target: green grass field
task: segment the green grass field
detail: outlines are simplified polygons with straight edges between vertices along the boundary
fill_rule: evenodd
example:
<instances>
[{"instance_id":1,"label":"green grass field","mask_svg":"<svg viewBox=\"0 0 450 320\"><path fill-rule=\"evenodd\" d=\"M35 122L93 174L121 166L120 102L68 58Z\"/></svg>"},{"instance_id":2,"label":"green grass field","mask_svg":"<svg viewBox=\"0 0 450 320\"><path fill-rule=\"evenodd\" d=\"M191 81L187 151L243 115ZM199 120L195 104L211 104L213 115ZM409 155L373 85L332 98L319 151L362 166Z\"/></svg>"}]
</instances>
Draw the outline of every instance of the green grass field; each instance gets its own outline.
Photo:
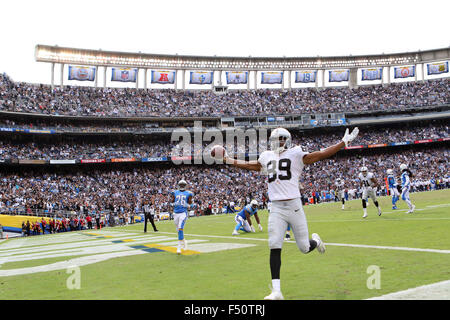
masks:
<instances>
[{"instance_id":1,"label":"green grass field","mask_svg":"<svg viewBox=\"0 0 450 320\"><path fill-rule=\"evenodd\" d=\"M156 222L160 232L154 233L150 225L149 233L143 234L143 224L88 231L5 240L0 243L0 299L86 299L213 300L259 300L269 293L270 276L267 225L267 211L260 211L264 232L232 236L235 215L222 215L191 218L186 223L185 234L189 244L188 251L181 255L174 253L177 237L173 221ZM289 300L318 299L332 300L365 299L450 279L450 190L411 194L417 210L414 214L406 214L406 203L398 201L400 210L392 211L390 197L379 198L384 212L380 218L373 204L368 207L368 218L362 219L361 200L347 202L344 212L338 202L305 207L310 233L318 232L328 247L324 256L315 251L306 255L298 250L294 241L285 242L282 253L281 281L284 298ZM369 289L366 284L371 274L367 272L369 266L377 266L380 271L380 289ZM79 272L69 273L68 266L79 265ZM92 262L97 257L102 257L104 261Z\"/></svg>"}]
</instances>

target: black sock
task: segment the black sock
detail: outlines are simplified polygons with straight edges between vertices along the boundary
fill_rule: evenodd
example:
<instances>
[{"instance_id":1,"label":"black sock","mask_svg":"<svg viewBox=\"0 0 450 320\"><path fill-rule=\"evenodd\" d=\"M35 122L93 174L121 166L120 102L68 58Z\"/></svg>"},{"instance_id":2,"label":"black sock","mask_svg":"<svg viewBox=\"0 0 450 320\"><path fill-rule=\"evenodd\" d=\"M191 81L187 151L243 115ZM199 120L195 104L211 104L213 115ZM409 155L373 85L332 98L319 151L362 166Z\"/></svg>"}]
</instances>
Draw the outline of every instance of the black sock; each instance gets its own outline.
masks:
<instances>
[{"instance_id":1,"label":"black sock","mask_svg":"<svg viewBox=\"0 0 450 320\"><path fill-rule=\"evenodd\" d=\"M310 248L308 252L308 253L314 250L317 246L317 241L311 239L309 240L310 244Z\"/></svg>"},{"instance_id":2,"label":"black sock","mask_svg":"<svg viewBox=\"0 0 450 320\"><path fill-rule=\"evenodd\" d=\"M362 203L363 208L366 208L366 199L365 201L363 198Z\"/></svg>"},{"instance_id":3,"label":"black sock","mask_svg":"<svg viewBox=\"0 0 450 320\"><path fill-rule=\"evenodd\" d=\"M281 259L281 248L279 249L271 249L270 252L270 266L272 279L280 279Z\"/></svg>"},{"instance_id":4,"label":"black sock","mask_svg":"<svg viewBox=\"0 0 450 320\"><path fill-rule=\"evenodd\" d=\"M377 208L379 206L378 201L375 201L374 203Z\"/></svg>"}]
</instances>

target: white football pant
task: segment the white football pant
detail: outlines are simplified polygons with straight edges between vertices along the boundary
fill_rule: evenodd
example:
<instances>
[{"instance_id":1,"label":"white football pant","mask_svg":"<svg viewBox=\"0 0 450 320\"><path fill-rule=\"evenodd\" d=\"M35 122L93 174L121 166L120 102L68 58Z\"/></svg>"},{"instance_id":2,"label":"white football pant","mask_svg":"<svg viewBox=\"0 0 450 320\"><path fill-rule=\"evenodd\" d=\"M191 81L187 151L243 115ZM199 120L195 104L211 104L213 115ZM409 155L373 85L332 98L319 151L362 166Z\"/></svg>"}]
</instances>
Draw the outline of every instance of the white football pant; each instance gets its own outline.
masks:
<instances>
[{"instance_id":1,"label":"white football pant","mask_svg":"<svg viewBox=\"0 0 450 320\"><path fill-rule=\"evenodd\" d=\"M268 221L269 245L269 249L281 249L283 244L288 224L290 224L292 232L293 232L297 246L302 253L308 253L310 249L309 235L307 223L301 200L300 198L296 198L296 199L284 201L272 201L272 205Z\"/></svg>"},{"instance_id":2,"label":"white football pant","mask_svg":"<svg viewBox=\"0 0 450 320\"><path fill-rule=\"evenodd\" d=\"M373 202L377 201L376 196L376 188L368 187L367 187L363 189L362 198L363 199L368 199L369 196L373 201Z\"/></svg>"}]
</instances>

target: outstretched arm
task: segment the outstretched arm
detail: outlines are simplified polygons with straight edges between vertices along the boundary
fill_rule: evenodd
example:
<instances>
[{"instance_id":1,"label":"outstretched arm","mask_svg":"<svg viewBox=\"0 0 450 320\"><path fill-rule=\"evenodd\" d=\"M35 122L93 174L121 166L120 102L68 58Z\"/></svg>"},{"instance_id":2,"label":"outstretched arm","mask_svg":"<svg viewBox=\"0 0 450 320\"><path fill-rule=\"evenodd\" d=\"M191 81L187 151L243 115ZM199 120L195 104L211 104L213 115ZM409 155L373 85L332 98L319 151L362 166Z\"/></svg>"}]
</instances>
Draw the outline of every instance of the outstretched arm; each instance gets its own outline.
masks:
<instances>
[{"instance_id":1,"label":"outstretched arm","mask_svg":"<svg viewBox=\"0 0 450 320\"><path fill-rule=\"evenodd\" d=\"M310 153L305 155L303 159L304 164L311 164L324 159L331 157L344 147L349 145L348 144L355 139L359 132L359 129L356 127L349 135L349 129L347 128L341 142L338 143L323 150Z\"/></svg>"},{"instance_id":2,"label":"outstretched arm","mask_svg":"<svg viewBox=\"0 0 450 320\"><path fill-rule=\"evenodd\" d=\"M262 166L261 165L257 160L247 161L235 159L231 158L226 155L224 157L224 163L234 166L238 168L255 171L260 171Z\"/></svg>"},{"instance_id":3,"label":"outstretched arm","mask_svg":"<svg viewBox=\"0 0 450 320\"><path fill-rule=\"evenodd\" d=\"M340 150L345 146L345 144L342 140L340 143L334 145L327 148L323 150L314 152L307 154L303 157L303 160L304 164L311 164L316 162L330 157L337 153Z\"/></svg>"}]
</instances>

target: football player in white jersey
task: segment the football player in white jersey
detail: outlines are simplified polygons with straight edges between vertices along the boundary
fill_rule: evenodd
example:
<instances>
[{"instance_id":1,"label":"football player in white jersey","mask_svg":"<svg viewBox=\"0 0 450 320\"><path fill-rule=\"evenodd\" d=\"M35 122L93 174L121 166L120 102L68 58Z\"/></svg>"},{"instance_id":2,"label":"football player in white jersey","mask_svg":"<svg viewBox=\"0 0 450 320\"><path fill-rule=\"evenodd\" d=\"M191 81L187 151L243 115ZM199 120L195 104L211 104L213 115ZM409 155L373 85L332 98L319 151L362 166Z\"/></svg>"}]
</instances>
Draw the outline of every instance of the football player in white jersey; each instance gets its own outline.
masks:
<instances>
[{"instance_id":1,"label":"football player in white jersey","mask_svg":"<svg viewBox=\"0 0 450 320\"><path fill-rule=\"evenodd\" d=\"M360 181L361 186L363 190L362 195L362 204L364 213L363 218L367 218L367 207L368 197L370 197L373 201L378 210L378 215L381 216L382 212L376 197L376 193L378 185L378 183L375 178L373 173L368 171L367 167L363 166L360 170L360 172L358 177Z\"/></svg>"},{"instance_id":2,"label":"football player in white jersey","mask_svg":"<svg viewBox=\"0 0 450 320\"><path fill-rule=\"evenodd\" d=\"M338 196L338 198L342 203L342 210L346 209L345 208L345 183L343 179L339 178L338 177L335 183L336 187L336 192Z\"/></svg>"},{"instance_id":3,"label":"football player in white jersey","mask_svg":"<svg viewBox=\"0 0 450 320\"><path fill-rule=\"evenodd\" d=\"M325 253L325 246L319 235L315 233L309 238L308 226L302 204L299 186L299 179L305 164L309 165L332 156L355 139L359 131L357 127L350 134L347 128L341 142L320 151L308 153L303 151L300 146L291 147L291 134L285 128L278 128L272 131L269 140L271 150L262 152L258 160L246 161L229 158L225 152L224 159L225 163L239 168L267 173L268 196L271 203L268 225L270 256L270 266L272 282L272 293L264 298L268 300L284 300L281 290L280 279L282 242L289 224L294 235L296 243L300 251L306 254L317 248L319 253Z\"/></svg>"}]
</instances>

